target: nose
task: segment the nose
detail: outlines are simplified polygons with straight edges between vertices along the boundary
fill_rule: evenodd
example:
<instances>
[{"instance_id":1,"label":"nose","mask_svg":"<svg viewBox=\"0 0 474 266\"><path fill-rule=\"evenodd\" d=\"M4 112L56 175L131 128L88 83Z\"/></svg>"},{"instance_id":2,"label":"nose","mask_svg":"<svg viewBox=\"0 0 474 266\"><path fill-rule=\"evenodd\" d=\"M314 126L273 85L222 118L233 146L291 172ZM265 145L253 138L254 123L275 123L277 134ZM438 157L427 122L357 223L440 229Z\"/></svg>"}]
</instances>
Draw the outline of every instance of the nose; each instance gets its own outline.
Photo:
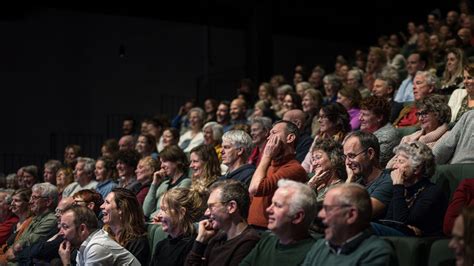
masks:
<instances>
[{"instance_id":1,"label":"nose","mask_svg":"<svg viewBox=\"0 0 474 266\"><path fill-rule=\"evenodd\" d=\"M321 219L325 219L326 214L324 208L322 208L318 213L318 217Z\"/></svg>"},{"instance_id":2,"label":"nose","mask_svg":"<svg viewBox=\"0 0 474 266\"><path fill-rule=\"evenodd\" d=\"M273 212L273 204L271 205L268 207L267 207L266 211L268 214L272 214Z\"/></svg>"},{"instance_id":3,"label":"nose","mask_svg":"<svg viewBox=\"0 0 474 266\"><path fill-rule=\"evenodd\" d=\"M210 217L211 213L209 208L206 208L204 215L207 217Z\"/></svg>"}]
</instances>

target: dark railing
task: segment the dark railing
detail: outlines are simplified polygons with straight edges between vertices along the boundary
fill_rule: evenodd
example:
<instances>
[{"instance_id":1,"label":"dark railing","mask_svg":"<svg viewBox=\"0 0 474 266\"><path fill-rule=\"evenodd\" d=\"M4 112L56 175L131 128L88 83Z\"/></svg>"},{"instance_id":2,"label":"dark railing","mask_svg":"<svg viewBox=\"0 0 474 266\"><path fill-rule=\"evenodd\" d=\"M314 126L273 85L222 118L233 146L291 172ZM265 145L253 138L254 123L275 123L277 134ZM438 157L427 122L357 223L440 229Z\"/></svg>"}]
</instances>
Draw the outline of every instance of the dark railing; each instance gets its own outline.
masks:
<instances>
[{"instance_id":1,"label":"dark railing","mask_svg":"<svg viewBox=\"0 0 474 266\"><path fill-rule=\"evenodd\" d=\"M44 154L22 154L6 153L2 153L0 156L0 173L7 175L11 173L15 173L20 167L30 165L35 165L40 167L40 170L43 165L49 158L49 156Z\"/></svg>"}]
</instances>

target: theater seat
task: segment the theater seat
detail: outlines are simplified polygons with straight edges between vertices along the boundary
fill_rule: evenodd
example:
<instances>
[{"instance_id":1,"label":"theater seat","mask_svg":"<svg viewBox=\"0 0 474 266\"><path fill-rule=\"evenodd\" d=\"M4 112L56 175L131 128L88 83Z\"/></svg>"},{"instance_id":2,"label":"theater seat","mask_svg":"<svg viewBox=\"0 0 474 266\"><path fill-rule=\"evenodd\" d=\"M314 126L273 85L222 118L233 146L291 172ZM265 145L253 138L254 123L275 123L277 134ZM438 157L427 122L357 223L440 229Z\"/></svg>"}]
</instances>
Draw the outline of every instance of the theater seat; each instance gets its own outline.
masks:
<instances>
[{"instance_id":1,"label":"theater seat","mask_svg":"<svg viewBox=\"0 0 474 266\"><path fill-rule=\"evenodd\" d=\"M448 248L449 239L442 239L434 242L431 247L430 252L429 261L428 265L431 266L440 266L455 265L455 256L452 250Z\"/></svg>"},{"instance_id":2,"label":"theater seat","mask_svg":"<svg viewBox=\"0 0 474 266\"><path fill-rule=\"evenodd\" d=\"M430 249L431 244L439 238L429 238L407 237L381 237L391 244L395 251L399 265L408 266L426 266L428 262L428 257Z\"/></svg>"},{"instance_id":3,"label":"theater seat","mask_svg":"<svg viewBox=\"0 0 474 266\"><path fill-rule=\"evenodd\" d=\"M469 164L455 164L439 165L436 167L436 171L431 180L436 184L441 187L442 187L448 199L451 200L451 197L461 181L466 178L474 178L474 163Z\"/></svg>"}]
</instances>

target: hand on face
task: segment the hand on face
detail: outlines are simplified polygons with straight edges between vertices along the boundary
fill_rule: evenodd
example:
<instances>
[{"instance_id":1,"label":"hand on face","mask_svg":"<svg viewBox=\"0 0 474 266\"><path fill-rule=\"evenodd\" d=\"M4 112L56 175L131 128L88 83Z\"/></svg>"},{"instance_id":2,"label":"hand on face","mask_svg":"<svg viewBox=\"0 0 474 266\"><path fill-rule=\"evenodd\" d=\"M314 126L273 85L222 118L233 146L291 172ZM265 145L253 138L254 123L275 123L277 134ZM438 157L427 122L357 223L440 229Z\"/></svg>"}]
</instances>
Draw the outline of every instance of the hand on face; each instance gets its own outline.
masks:
<instances>
[{"instance_id":1,"label":"hand on face","mask_svg":"<svg viewBox=\"0 0 474 266\"><path fill-rule=\"evenodd\" d=\"M198 235L196 239L198 241L205 244L215 235L216 235L217 231L213 229L213 227L212 220L208 219L204 220L202 220L199 224Z\"/></svg>"},{"instance_id":2,"label":"hand on face","mask_svg":"<svg viewBox=\"0 0 474 266\"><path fill-rule=\"evenodd\" d=\"M166 176L166 171L164 169L160 169L159 171L154 172L153 177L153 184L157 185L161 183Z\"/></svg>"},{"instance_id":3,"label":"hand on face","mask_svg":"<svg viewBox=\"0 0 474 266\"><path fill-rule=\"evenodd\" d=\"M282 139L281 141L280 136L276 135L271 135L268 140L266 146L265 145L264 156L266 156L271 158L275 158L278 155L283 144Z\"/></svg>"},{"instance_id":4,"label":"hand on face","mask_svg":"<svg viewBox=\"0 0 474 266\"><path fill-rule=\"evenodd\" d=\"M402 184L404 179L405 173L403 170L399 169L394 169L391 173L391 180L392 178L393 185Z\"/></svg>"}]
</instances>

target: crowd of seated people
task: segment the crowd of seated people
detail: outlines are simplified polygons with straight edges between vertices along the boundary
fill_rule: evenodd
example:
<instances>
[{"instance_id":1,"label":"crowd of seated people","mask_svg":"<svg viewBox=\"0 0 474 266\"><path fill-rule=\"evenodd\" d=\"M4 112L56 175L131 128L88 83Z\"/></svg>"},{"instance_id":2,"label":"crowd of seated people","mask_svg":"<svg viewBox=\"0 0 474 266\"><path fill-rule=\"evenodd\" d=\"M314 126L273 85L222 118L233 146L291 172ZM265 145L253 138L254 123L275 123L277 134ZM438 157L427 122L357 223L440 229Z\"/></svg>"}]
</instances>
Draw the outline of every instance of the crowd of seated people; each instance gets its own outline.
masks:
<instances>
[{"instance_id":1,"label":"crowd of seated people","mask_svg":"<svg viewBox=\"0 0 474 266\"><path fill-rule=\"evenodd\" d=\"M305 66L297 65L289 83L280 73L261 83L255 92L251 80L243 79L234 99L206 99L201 106L193 100L185 102L175 117L169 121L163 114L137 122L130 117L124 118L121 138L107 140L97 149L102 155L96 159L85 153L78 144L65 146L64 158L52 158L42 166L26 165L9 175L0 191L0 264L25 264L40 263L130 265L308 265L358 264L396 265L395 251L381 236L453 238L449 245L454 251L458 265L472 265L474 258L474 177L462 180L450 200L442 187L431 180L440 164L474 164L473 122L474 118L474 19L472 15L451 10L444 21L437 12L429 13L426 26L408 22L408 35L383 36L366 53L358 49L352 62L339 54L332 73L317 65L308 73Z\"/></svg>"}]
</instances>

